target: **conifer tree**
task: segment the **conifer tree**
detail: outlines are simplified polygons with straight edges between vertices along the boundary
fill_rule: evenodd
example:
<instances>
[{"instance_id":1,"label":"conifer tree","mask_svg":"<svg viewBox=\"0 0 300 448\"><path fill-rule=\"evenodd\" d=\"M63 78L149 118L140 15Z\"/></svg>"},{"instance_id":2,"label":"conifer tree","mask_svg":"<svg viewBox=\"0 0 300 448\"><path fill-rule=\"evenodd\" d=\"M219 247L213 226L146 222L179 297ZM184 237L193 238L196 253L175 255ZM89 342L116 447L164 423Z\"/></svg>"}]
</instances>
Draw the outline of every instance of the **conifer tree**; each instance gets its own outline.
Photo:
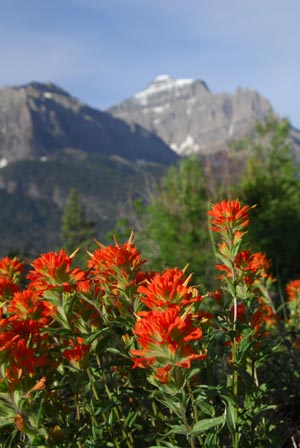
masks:
<instances>
[{"instance_id":1,"label":"conifer tree","mask_svg":"<svg viewBox=\"0 0 300 448\"><path fill-rule=\"evenodd\" d=\"M92 244L92 240L95 233L94 224L86 219L85 208L78 192L75 188L71 188L69 196L64 211L62 219L61 238L64 248L69 254L73 252L78 248L87 249Z\"/></svg>"},{"instance_id":2,"label":"conifer tree","mask_svg":"<svg viewBox=\"0 0 300 448\"><path fill-rule=\"evenodd\" d=\"M144 213L145 225L143 230L138 236L138 240L146 257L154 269L162 269L176 265L182 268L189 264L188 271L199 274L193 277L194 281L200 284L204 288L213 286L214 280L213 270L215 262L208 227L207 219L208 201L205 178L199 157L195 156L181 160L177 166L170 166L155 196Z\"/></svg>"},{"instance_id":3,"label":"conifer tree","mask_svg":"<svg viewBox=\"0 0 300 448\"><path fill-rule=\"evenodd\" d=\"M265 253L272 260L274 274L284 283L299 276L300 272L299 254L300 250L300 194L299 165L295 162L289 137L290 127L288 120L278 121L271 116L265 124L259 124L257 128L257 138L248 143L252 154L249 159L247 169L237 190L239 196L245 203L256 205L251 214L252 218L248 231L251 244Z\"/></svg>"}]
</instances>

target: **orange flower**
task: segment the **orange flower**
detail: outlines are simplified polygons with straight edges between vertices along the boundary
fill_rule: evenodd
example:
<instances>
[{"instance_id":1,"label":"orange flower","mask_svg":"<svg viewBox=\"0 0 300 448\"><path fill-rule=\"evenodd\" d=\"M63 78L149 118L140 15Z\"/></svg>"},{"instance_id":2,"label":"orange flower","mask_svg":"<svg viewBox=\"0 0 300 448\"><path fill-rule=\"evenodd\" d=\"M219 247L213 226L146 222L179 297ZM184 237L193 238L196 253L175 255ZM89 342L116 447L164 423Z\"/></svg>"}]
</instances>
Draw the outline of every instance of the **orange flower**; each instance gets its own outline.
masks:
<instances>
[{"instance_id":1,"label":"orange flower","mask_svg":"<svg viewBox=\"0 0 300 448\"><path fill-rule=\"evenodd\" d=\"M239 231L243 228L247 226L249 222L248 216L250 208L248 205L242 207L239 201L235 200L224 200L217 204L212 205L212 209L207 214L212 218L210 219L211 225L211 230L215 232L221 232L224 230L229 231L227 230L231 229L235 231Z\"/></svg>"},{"instance_id":2,"label":"orange flower","mask_svg":"<svg viewBox=\"0 0 300 448\"><path fill-rule=\"evenodd\" d=\"M289 282L286 287L286 290L289 302L290 301L296 301L300 303L300 280L297 279Z\"/></svg>"},{"instance_id":3,"label":"orange flower","mask_svg":"<svg viewBox=\"0 0 300 448\"><path fill-rule=\"evenodd\" d=\"M255 282L259 278L265 278L270 276L267 272L271 264L267 259L265 255L260 252L253 253L249 250L244 250L239 252L234 259L233 267L235 271L235 275L243 279L245 283L249 286ZM226 272L226 275L229 279L232 275L232 268L224 264L219 264L215 266L218 270Z\"/></svg>"},{"instance_id":4,"label":"orange flower","mask_svg":"<svg viewBox=\"0 0 300 448\"><path fill-rule=\"evenodd\" d=\"M185 273L181 270L177 268L167 269L161 274L156 273L146 286L142 285L138 287L138 292L142 293L145 297L141 298L141 301L145 303L148 308L152 310L166 309L172 306L182 307L202 300L202 296L196 295L196 290L188 285L190 277L185 278Z\"/></svg>"},{"instance_id":5,"label":"orange flower","mask_svg":"<svg viewBox=\"0 0 300 448\"><path fill-rule=\"evenodd\" d=\"M252 255L251 265L251 269L256 272L259 271L260 276L264 278L268 276L268 272L267 274L268 268L269 270L271 266L271 262L267 259L266 255L260 252L257 252Z\"/></svg>"},{"instance_id":6,"label":"orange flower","mask_svg":"<svg viewBox=\"0 0 300 448\"><path fill-rule=\"evenodd\" d=\"M19 279L24 270L24 263L20 262L17 257L12 258L6 257L0 260L0 277L3 278L10 279L16 283Z\"/></svg>"},{"instance_id":7,"label":"orange flower","mask_svg":"<svg viewBox=\"0 0 300 448\"><path fill-rule=\"evenodd\" d=\"M179 311L175 308L170 308L164 311L150 311L147 315L136 322L133 333L137 336L137 340L141 347L140 349L130 351L134 363L133 368L139 367L146 368L153 367L156 371L156 376L161 377L163 371L158 369L165 369L170 370L168 366L177 366L185 368L189 368L192 360L197 359L203 359L204 355L195 353L190 342L198 340L202 337L202 333L201 329L193 326L193 321L189 313L183 318L179 315Z\"/></svg>"},{"instance_id":8,"label":"orange flower","mask_svg":"<svg viewBox=\"0 0 300 448\"><path fill-rule=\"evenodd\" d=\"M120 287L127 287L137 282L137 275L140 274L140 268L146 262L141 257L140 253L131 242L124 243L121 247L116 240L115 246L109 246L96 249L88 261L88 266L91 270L91 274L99 281L102 281ZM143 277L138 280L142 281Z\"/></svg>"},{"instance_id":9,"label":"orange flower","mask_svg":"<svg viewBox=\"0 0 300 448\"><path fill-rule=\"evenodd\" d=\"M172 369L172 365L170 364L169 364L163 368L157 368L155 372L155 378L159 380L162 384L165 384L169 382L170 378L170 370Z\"/></svg>"},{"instance_id":10,"label":"orange flower","mask_svg":"<svg viewBox=\"0 0 300 448\"><path fill-rule=\"evenodd\" d=\"M46 385L46 377L44 376L38 381L37 382L27 393L25 397L28 398L30 397L32 393L36 391L45 389Z\"/></svg>"},{"instance_id":11,"label":"orange flower","mask_svg":"<svg viewBox=\"0 0 300 448\"><path fill-rule=\"evenodd\" d=\"M72 258L68 256L64 250L62 250L58 253L54 252L43 254L32 263L33 270L30 271L27 277L31 282L29 287L38 291L43 291L55 288L61 288L66 292L71 292L74 290L84 290L88 289L88 283L85 272L78 268L71 270Z\"/></svg>"},{"instance_id":12,"label":"orange flower","mask_svg":"<svg viewBox=\"0 0 300 448\"><path fill-rule=\"evenodd\" d=\"M0 278L0 301L4 302L8 300L12 297L14 293L18 291L19 289L18 285L14 283L11 279L5 278Z\"/></svg>"},{"instance_id":13,"label":"orange flower","mask_svg":"<svg viewBox=\"0 0 300 448\"><path fill-rule=\"evenodd\" d=\"M263 302L264 301L259 301L259 306L257 310L253 313L252 318L252 325L258 334L260 334L261 330L264 329L272 327L276 325L278 321L278 318L271 307Z\"/></svg>"},{"instance_id":14,"label":"orange flower","mask_svg":"<svg viewBox=\"0 0 300 448\"><path fill-rule=\"evenodd\" d=\"M27 289L27 290L16 292L7 307L7 313L12 313L20 319L38 319L41 325L46 325L55 313L56 307L50 303L39 298L39 294L34 291Z\"/></svg>"},{"instance_id":15,"label":"orange flower","mask_svg":"<svg viewBox=\"0 0 300 448\"><path fill-rule=\"evenodd\" d=\"M68 341L68 345L71 348L69 348L63 351L63 356L68 360L71 362L78 362L84 360L90 350L90 346L86 344L84 344L84 339L79 337L77 337L75 342L72 338Z\"/></svg>"},{"instance_id":16,"label":"orange flower","mask_svg":"<svg viewBox=\"0 0 300 448\"><path fill-rule=\"evenodd\" d=\"M246 317L246 306L242 303L238 303L237 306L236 310L237 316L236 316L239 321L244 321ZM233 317L234 313L234 309L233 305L230 309L230 313Z\"/></svg>"},{"instance_id":17,"label":"orange flower","mask_svg":"<svg viewBox=\"0 0 300 448\"><path fill-rule=\"evenodd\" d=\"M0 335L0 349L2 362L7 362L6 375L12 382L17 381L23 376L34 375L37 368L47 365L48 360L47 356L48 350L48 334L42 334L41 324L38 321L29 319L19 321L15 315L1 321L2 327L2 332Z\"/></svg>"},{"instance_id":18,"label":"orange flower","mask_svg":"<svg viewBox=\"0 0 300 448\"><path fill-rule=\"evenodd\" d=\"M24 421L22 413L19 412L14 418L14 422L18 430L21 432L24 430Z\"/></svg>"}]
</instances>

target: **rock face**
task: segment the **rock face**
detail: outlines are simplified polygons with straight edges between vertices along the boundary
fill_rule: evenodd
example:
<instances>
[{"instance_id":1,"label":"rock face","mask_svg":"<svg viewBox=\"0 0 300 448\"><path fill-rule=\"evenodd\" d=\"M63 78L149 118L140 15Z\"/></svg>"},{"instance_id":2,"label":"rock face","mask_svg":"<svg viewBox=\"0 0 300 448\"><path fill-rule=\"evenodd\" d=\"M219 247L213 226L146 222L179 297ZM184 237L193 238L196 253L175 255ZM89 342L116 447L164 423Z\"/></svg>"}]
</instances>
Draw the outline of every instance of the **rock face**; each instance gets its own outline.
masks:
<instances>
[{"instance_id":1,"label":"rock face","mask_svg":"<svg viewBox=\"0 0 300 448\"><path fill-rule=\"evenodd\" d=\"M52 84L32 83L21 87L11 87L0 90L0 168L16 160L31 159L52 160L58 157L81 156L85 153L91 153L107 156L120 156L131 161L143 160L161 163L172 163L176 158L176 154L156 135L152 132L144 129L138 124L129 124L104 112L96 110L71 97L67 92Z\"/></svg>"},{"instance_id":2,"label":"rock face","mask_svg":"<svg viewBox=\"0 0 300 448\"><path fill-rule=\"evenodd\" d=\"M139 93L119 104L109 109L114 116L125 120L129 123L137 123L150 131L157 133L164 141L169 146L180 155L187 155L195 153L208 154L224 150L227 142L233 139L238 139L250 134L254 127L256 122L266 119L272 108L270 102L255 92L247 89L238 88L234 94L215 94L211 92L203 81L188 79L175 79L167 75L163 75L154 79L147 89Z\"/></svg>"}]
</instances>

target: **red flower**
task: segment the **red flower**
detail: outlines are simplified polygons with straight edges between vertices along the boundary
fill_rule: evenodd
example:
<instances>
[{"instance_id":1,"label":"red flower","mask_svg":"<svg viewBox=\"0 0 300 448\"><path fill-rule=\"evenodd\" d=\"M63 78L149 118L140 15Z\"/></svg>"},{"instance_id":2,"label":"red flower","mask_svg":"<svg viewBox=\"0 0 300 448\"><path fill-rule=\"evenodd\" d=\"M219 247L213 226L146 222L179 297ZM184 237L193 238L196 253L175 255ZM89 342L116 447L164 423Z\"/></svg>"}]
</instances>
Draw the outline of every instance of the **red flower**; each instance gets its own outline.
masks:
<instances>
[{"instance_id":1,"label":"red flower","mask_svg":"<svg viewBox=\"0 0 300 448\"><path fill-rule=\"evenodd\" d=\"M248 216L250 208L248 205L242 206L239 201L233 200L224 200L217 204L212 205L212 209L207 214L212 218L210 219L211 225L211 230L217 232L221 232L224 230L228 231L230 229L237 231L247 226L249 222Z\"/></svg>"},{"instance_id":2,"label":"red flower","mask_svg":"<svg viewBox=\"0 0 300 448\"><path fill-rule=\"evenodd\" d=\"M10 279L16 283L18 281L24 270L24 263L20 262L17 257L12 258L6 257L0 260L0 277Z\"/></svg>"},{"instance_id":3,"label":"red flower","mask_svg":"<svg viewBox=\"0 0 300 448\"><path fill-rule=\"evenodd\" d=\"M170 308L164 311L151 311L144 317L137 321L133 332L137 336L137 340L142 349L130 350L134 364L133 368L138 367L146 368L153 367L160 377L162 371L156 369L166 369L168 365L175 366L179 366L185 368L189 368L192 360L197 359L203 359L203 355L194 352L191 343L192 341L199 340L202 336L202 332L200 328L194 327L191 315L187 314L184 319L179 315L179 311L175 308Z\"/></svg>"},{"instance_id":4,"label":"red flower","mask_svg":"<svg viewBox=\"0 0 300 448\"><path fill-rule=\"evenodd\" d=\"M4 302L10 299L12 299L11 298L15 292L19 291L19 289L18 285L14 283L11 279L7 278L0 278L0 301Z\"/></svg>"},{"instance_id":5,"label":"red flower","mask_svg":"<svg viewBox=\"0 0 300 448\"><path fill-rule=\"evenodd\" d=\"M7 312L15 314L19 319L24 320L28 318L33 319L37 319L41 325L46 325L55 313L56 307L50 303L41 299L38 293L30 289L28 289L23 291L15 293L12 299L9 303L7 307Z\"/></svg>"},{"instance_id":6,"label":"red flower","mask_svg":"<svg viewBox=\"0 0 300 448\"><path fill-rule=\"evenodd\" d=\"M246 316L246 306L242 303L238 303L236 309L236 310L237 315L236 316L239 321L241 321L245 320ZM234 307L233 305L230 309L230 312L233 317L234 314Z\"/></svg>"},{"instance_id":7,"label":"red flower","mask_svg":"<svg viewBox=\"0 0 300 448\"><path fill-rule=\"evenodd\" d=\"M193 288L188 286L190 277L185 278L185 273L177 268L167 269L161 274L157 272L146 286L142 285L138 287L138 292L142 293L145 297L141 298L141 301L145 303L148 308L152 310L165 309L169 308L171 306L175 306L182 307L202 300L202 296L196 295L197 291Z\"/></svg>"},{"instance_id":8,"label":"red flower","mask_svg":"<svg viewBox=\"0 0 300 448\"><path fill-rule=\"evenodd\" d=\"M260 300L258 309L253 313L252 318L252 325L258 334L262 329L271 327L276 325L278 320L278 318L271 307L263 302L261 301Z\"/></svg>"},{"instance_id":9,"label":"red flower","mask_svg":"<svg viewBox=\"0 0 300 448\"><path fill-rule=\"evenodd\" d=\"M296 301L300 303L300 280L297 279L289 282L286 287L286 290L289 302L290 301Z\"/></svg>"},{"instance_id":10,"label":"red flower","mask_svg":"<svg viewBox=\"0 0 300 448\"><path fill-rule=\"evenodd\" d=\"M255 282L259 278L265 278L269 276L267 272L271 264L267 259L265 255L260 252L254 253L248 250L244 250L239 252L234 259L234 264L233 268L236 276L243 279L245 283L249 286ZM215 266L218 270L226 272L226 275L229 279L232 275L232 268L224 264L219 264Z\"/></svg>"},{"instance_id":11,"label":"red flower","mask_svg":"<svg viewBox=\"0 0 300 448\"><path fill-rule=\"evenodd\" d=\"M0 347L1 359L4 364L7 364L6 373L11 382L17 381L23 376L34 375L37 368L44 366L48 363L48 350L49 346L48 339L48 334L42 333L42 329L41 325L38 321L29 319L19 321L15 315L6 319L2 319L1 324L2 333L0 335Z\"/></svg>"},{"instance_id":12,"label":"red flower","mask_svg":"<svg viewBox=\"0 0 300 448\"><path fill-rule=\"evenodd\" d=\"M77 336L76 341L72 340L72 339L68 341L68 346L71 347L65 350L64 349L63 355L65 358L71 362L76 362L84 360L90 350L90 346L86 344L83 343L84 339Z\"/></svg>"},{"instance_id":13,"label":"red flower","mask_svg":"<svg viewBox=\"0 0 300 448\"><path fill-rule=\"evenodd\" d=\"M137 283L137 275L140 274L140 268L146 262L141 257L140 253L131 242L124 243L122 246L116 242L115 246L102 247L95 250L88 262L88 266L91 270L91 274L99 281L123 288ZM143 277L138 280L143 281Z\"/></svg>"},{"instance_id":14,"label":"red flower","mask_svg":"<svg viewBox=\"0 0 300 448\"><path fill-rule=\"evenodd\" d=\"M168 364L168 365L162 368L157 368L155 372L155 376L161 383L165 384L169 382L170 378L170 370L172 369L172 365L170 364Z\"/></svg>"},{"instance_id":15,"label":"red flower","mask_svg":"<svg viewBox=\"0 0 300 448\"><path fill-rule=\"evenodd\" d=\"M27 277L31 282L29 287L38 291L43 291L55 288L61 288L66 292L71 292L74 290L84 290L88 289L88 283L85 272L78 268L71 270L72 258L68 256L64 250L62 250L58 253L56 252L52 252L41 255L39 258L32 262L32 267L35 269L30 271Z\"/></svg>"}]
</instances>

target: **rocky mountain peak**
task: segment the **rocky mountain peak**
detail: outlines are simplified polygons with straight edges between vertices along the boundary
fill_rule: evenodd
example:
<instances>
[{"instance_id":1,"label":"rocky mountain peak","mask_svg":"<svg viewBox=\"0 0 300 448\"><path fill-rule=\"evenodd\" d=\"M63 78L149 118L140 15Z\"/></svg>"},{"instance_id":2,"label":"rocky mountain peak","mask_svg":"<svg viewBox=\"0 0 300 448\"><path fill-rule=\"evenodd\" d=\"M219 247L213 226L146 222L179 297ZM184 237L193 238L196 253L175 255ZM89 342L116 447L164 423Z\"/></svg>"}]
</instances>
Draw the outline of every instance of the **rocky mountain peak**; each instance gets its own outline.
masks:
<instances>
[{"instance_id":1,"label":"rocky mountain peak","mask_svg":"<svg viewBox=\"0 0 300 448\"><path fill-rule=\"evenodd\" d=\"M18 90L21 89L25 89L25 91L30 92L36 91L37 93L44 94L54 94L64 96L70 98L71 98L71 95L63 89L55 84L50 82L43 83L34 81L33 82L17 87L14 88Z\"/></svg>"},{"instance_id":2,"label":"rocky mountain peak","mask_svg":"<svg viewBox=\"0 0 300 448\"><path fill-rule=\"evenodd\" d=\"M19 87L8 87L0 90L0 168L16 160L29 159L35 159L46 161L80 153L82 157L86 154L92 153L111 157L117 155L132 161L143 160L154 162L169 163L176 159L176 155L159 137L137 125L130 125L106 112L100 111L92 108L73 97L55 84L33 82Z\"/></svg>"},{"instance_id":3,"label":"rocky mountain peak","mask_svg":"<svg viewBox=\"0 0 300 448\"><path fill-rule=\"evenodd\" d=\"M111 108L110 112L115 116L132 123L137 123L149 130L153 131L163 139L167 145L180 155L187 155L195 153L206 154L225 150L229 141L233 139L239 139L249 135L258 121L265 120L272 108L268 100L256 92L248 89L238 88L234 94L224 93L216 94L211 92L203 81L188 79L175 79L168 75L160 75L154 79L150 85L144 91L136 93L134 96Z\"/></svg>"},{"instance_id":4,"label":"rocky mountain peak","mask_svg":"<svg viewBox=\"0 0 300 448\"><path fill-rule=\"evenodd\" d=\"M206 84L202 81L191 79L178 79L174 78L169 75L159 75L152 81L146 89L135 94L132 99L134 101L142 106L154 105L163 101L187 97L196 93L196 91L203 93L209 92Z\"/></svg>"}]
</instances>

